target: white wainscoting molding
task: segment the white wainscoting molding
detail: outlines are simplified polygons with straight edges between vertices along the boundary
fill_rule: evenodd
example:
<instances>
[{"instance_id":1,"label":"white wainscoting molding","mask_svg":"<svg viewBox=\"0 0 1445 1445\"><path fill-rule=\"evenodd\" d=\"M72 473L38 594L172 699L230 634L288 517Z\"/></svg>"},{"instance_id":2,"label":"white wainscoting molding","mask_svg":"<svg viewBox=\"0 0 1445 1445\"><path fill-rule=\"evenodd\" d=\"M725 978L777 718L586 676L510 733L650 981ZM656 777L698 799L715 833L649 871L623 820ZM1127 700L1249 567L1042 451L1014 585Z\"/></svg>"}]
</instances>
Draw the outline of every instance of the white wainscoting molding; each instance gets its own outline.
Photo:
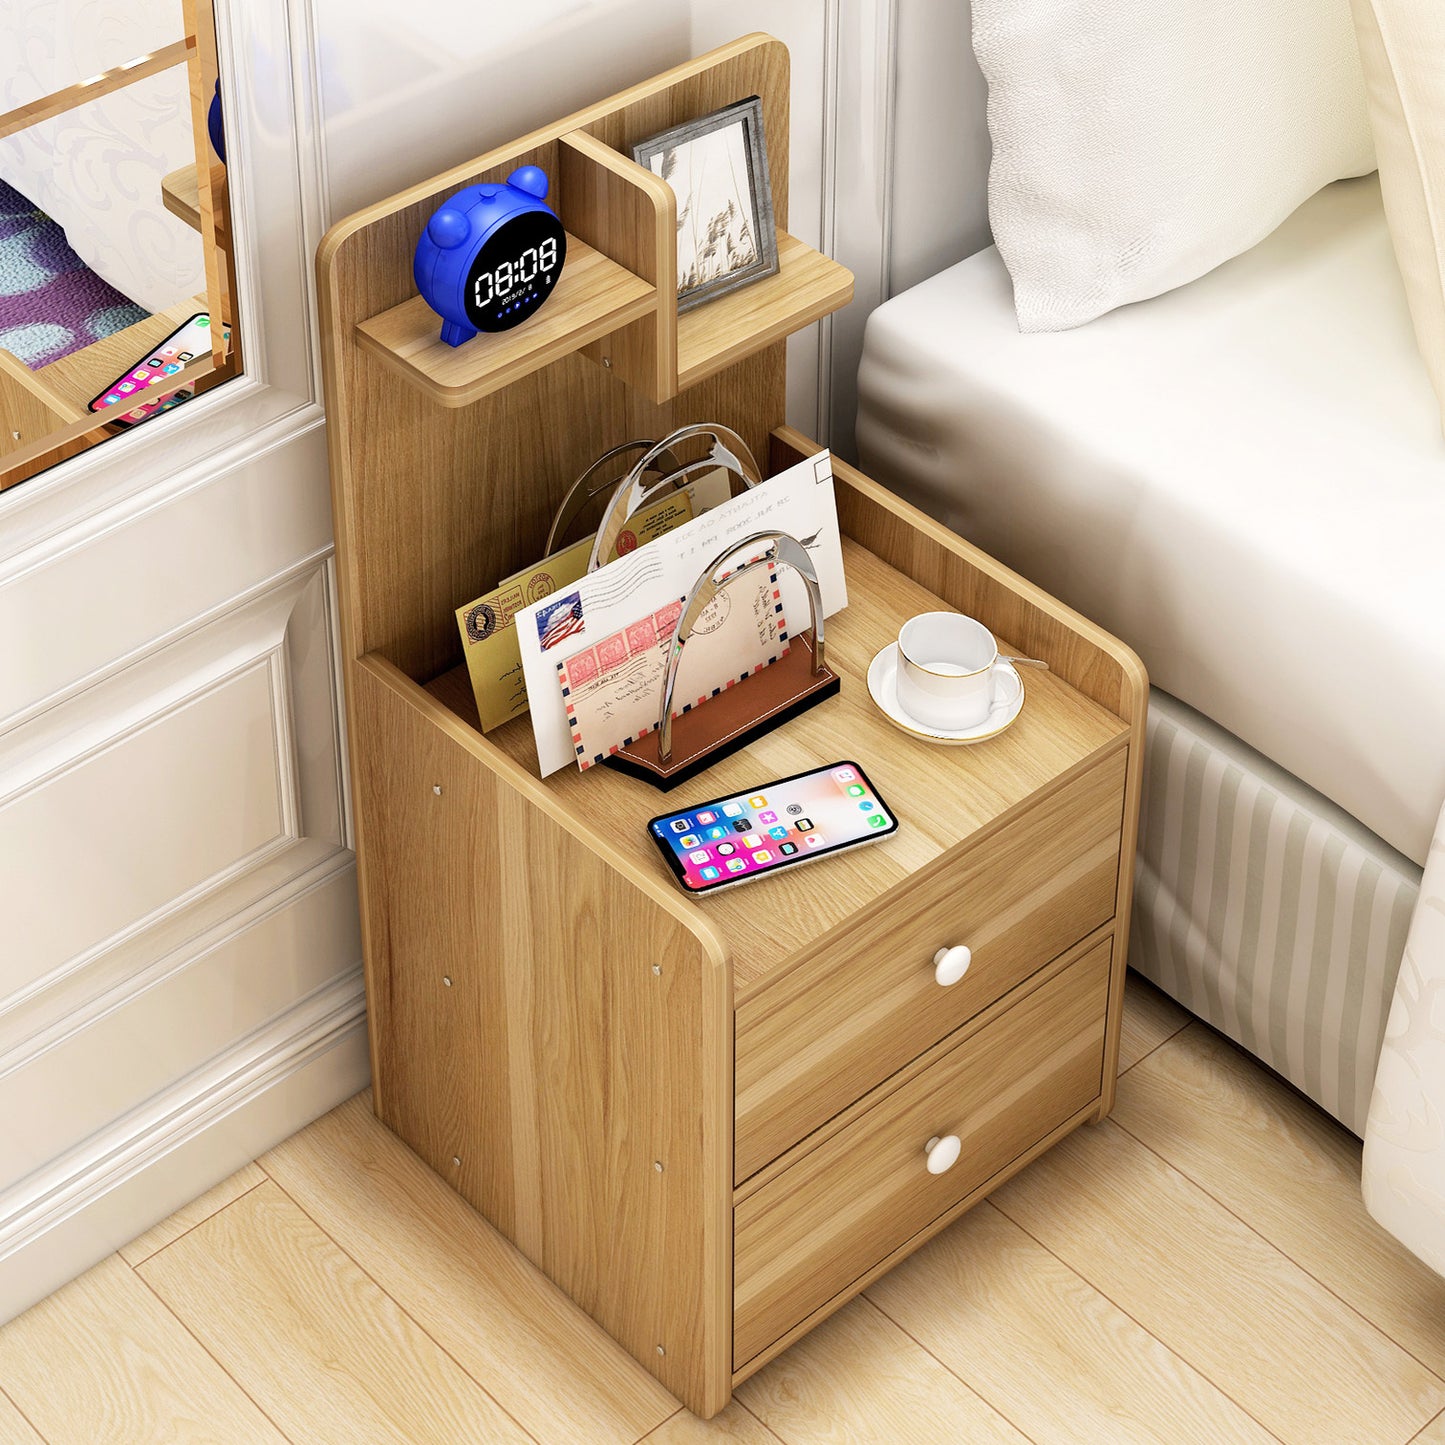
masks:
<instances>
[{"instance_id":1,"label":"white wainscoting molding","mask_svg":"<svg viewBox=\"0 0 1445 1445\"><path fill-rule=\"evenodd\" d=\"M363 985L359 968L335 980L111 1126L0 1197L0 1323L13 1317L252 1159L364 1087L369 1077Z\"/></svg>"}]
</instances>

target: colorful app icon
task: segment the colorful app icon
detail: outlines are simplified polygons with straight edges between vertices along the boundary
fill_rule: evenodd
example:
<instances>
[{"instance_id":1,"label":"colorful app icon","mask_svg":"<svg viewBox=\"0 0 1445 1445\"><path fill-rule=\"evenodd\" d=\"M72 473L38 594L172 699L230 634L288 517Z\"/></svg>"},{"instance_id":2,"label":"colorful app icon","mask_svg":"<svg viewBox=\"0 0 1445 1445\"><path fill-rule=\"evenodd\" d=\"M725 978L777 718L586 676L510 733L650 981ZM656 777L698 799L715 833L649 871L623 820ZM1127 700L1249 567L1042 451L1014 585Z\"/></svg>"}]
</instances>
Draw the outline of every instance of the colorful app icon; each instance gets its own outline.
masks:
<instances>
[{"instance_id":1,"label":"colorful app icon","mask_svg":"<svg viewBox=\"0 0 1445 1445\"><path fill-rule=\"evenodd\" d=\"M194 353L186 350L183 350L178 353L178 359L182 362L188 362L194 358Z\"/></svg>"},{"instance_id":2,"label":"colorful app icon","mask_svg":"<svg viewBox=\"0 0 1445 1445\"><path fill-rule=\"evenodd\" d=\"M153 357L147 361L146 366L154 370L159 370L163 365L163 360L159 357Z\"/></svg>"},{"instance_id":3,"label":"colorful app icon","mask_svg":"<svg viewBox=\"0 0 1445 1445\"><path fill-rule=\"evenodd\" d=\"M840 767L833 770L832 774L833 778L841 783L849 783L855 781L857 776L856 772L852 769L848 767Z\"/></svg>"},{"instance_id":4,"label":"colorful app icon","mask_svg":"<svg viewBox=\"0 0 1445 1445\"><path fill-rule=\"evenodd\" d=\"M744 809L740 804L734 803L727 803L722 810L724 815L731 818L736 818L742 815Z\"/></svg>"},{"instance_id":5,"label":"colorful app icon","mask_svg":"<svg viewBox=\"0 0 1445 1445\"><path fill-rule=\"evenodd\" d=\"M710 855L706 849L700 849L688 853L689 860L695 864L704 864L710 861Z\"/></svg>"},{"instance_id":6,"label":"colorful app icon","mask_svg":"<svg viewBox=\"0 0 1445 1445\"><path fill-rule=\"evenodd\" d=\"M728 837L729 831L725 826L719 825L707 828L705 837L710 841L714 841Z\"/></svg>"},{"instance_id":7,"label":"colorful app icon","mask_svg":"<svg viewBox=\"0 0 1445 1445\"><path fill-rule=\"evenodd\" d=\"M786 838L788 834L788 829L784 826L776 826L768 830L768 836L775 840L781 840Z\"/></svg>"},{"instance_id":8,"label":"colorful app icon","mask_svg":"<svg viewBox=\"0 0 1445 1445\"><path fill-rule=\"evenodd\" d=\"M759 794L749 798L749 805L755 809L763 808L766 804L766 799L764 795Z\"/></svg>"},{"instance_id":9,"label":"colorful app icon","mask_svg":"<svg viewBox=\"0 0 1445 1445\"><path fill-rule=\"evenodd\" d=\"M120 383L116 389L122 393L128 394L137 390L136 384L130 381L126 381Z\"/></svg>"},{"instance_id":10,"label":"colorful app icon","mask_svg":"<svg viewBox=\"0 0 1445 1445\"><path fill-rule=\"evenodd\" d=\"M145 367L137 367L131 374L132 379L139 381L145 381L147 377L147 372Z\"/></svg>"},{"instance_id":11,"label":"colorful app icon","mask_svg":"<svg viewBox=\"0 0 1445 1445\"><path fill-rule=\"evenodd\" d=\"M181 367L173 363L164 366L163 370L166 375L174 374L180 371Z\"/></svg>"},{"instance_id":12,"label":"colorful app icon","mask_svg":"<svg viewBox=\"0 0 1445 1445\"><path fill-rule=\"evenodd\" d=\"M113 392L105 396L104 405L114 405L122 400L121 394Z\"/></svg>"},{"instance_id":13,"label":"colorful app icon","mask_svg":"<svg viewBox=\"0 0 1445 1445\"><path fill-rule=\"evenodd\" d=\"M753 861L760 865L766 864L772 861L773 856L770 850L764 849L760 849L752 853Z\"/></svg>"},{"instance_id":14,"label":"colorful app icon","mask_svg":"<svg viewBox=\"0 0 1445 1445\"><path fill-rule=\"evenodd\" d=\"M875 828L887 827L888 819L883 814L876 814L868 818L868 826Z\"/></svg>"},{"instance_id":15,"label":"colorful app icon","mask_svg":"<svg viewBox=\"0 0 1445 1445\"><path fill-rule=\"evenodd\" d=\"M208 328L210 325L210 321L208 317L204 316L199 316L196 320L196 325L200 328Z\"/></svg>"},{"instance_id":16,"label":"colorful app icon","mask_svg":"<svg viewBox=\"0 0 1445 1445\"><path fill-rule=\"evenodd\" d=\"M705 881L713 881L721 876L721 872L716 866L707 866L700 869L700 877Z\"/></svg>"},{"instance_id":17,"label":"colorful app icon","mask_svg":"<svg viewBox=\"0 0 1445 1445\"><path fill-rule=\"evenodd\" d=\"M679 845L684 848L695 848L699 846L702 840L697 834L689 833L682 836L679 840Z\"/></svg>"},{"instance_id":18,"label":"colorful app icon","mask_svg":"<svg viewBox=\"0 0 1445 1445\"><path fill-rule=\"evenodd\" d=\"M727 861L726 867L728 871L732 873L737 873L745 871L747 864L745 860L737 858L732 858Z\"/></svg>"},{"instance_id":19,"label":"colorful app icon","mask_svg":"<svg viewBox=\"0 0 1445 1445\"><path fill-rule=\"evenodd\" d=\"M743 816L732 823L733 830L740 833L746 833L751 829L752 825L751 821L745 816Z\"/></svg>"},{"instance_id":20,"label":"colorful app icon","mask_svg":"<svg viewBox=\"0 0 1445 1445\"><path fill-rule=\"evenodd\" d=\"M691 824L688 818L681 818L672 820L669 825L673 832L679 834L687 833L690 830Z\"/></svg>"},{"instance_id":21,"label":"colorful app icon","mask_svg":"<svg viewBox=\"0 0 1445 1445\"><path fill-rule=\"evenodd\" d=\"M697 823L705 825L714 823L717 815L710 811L701 811L697 816Z\"/></svg>"},{"instance_id":22,"label":"colorful app icon","mask_svg":"<svg viewBox=\"0 0 1445 1445\"><path fill-rule=\"evenodd\" d=\"M766 810L759 813L758 821L763 824L771 824L777 822L777 813L771 810Z\"/></svg>"},{"instance_id":23,"label":"colorful app icon","mask_svg":"<svg viewBox=\"0 0 1445 1445\"><path fill-rule=\"evenodd\" d=\"M871 812L877 805L871 800L865 799L858 804L860 810L864 812Z\"/></svg>"},{"instance_id":24,"label":"colorful app icon","mask_svg":"<svg viewBox=\"0 0 1445 1445\"><path fill-rule=\"evenodd\" d=\"M795 803L787 805L787 814L795 816L802 813L803 809L800 804Z\"/></svg>"},{"instance_id":25,"label":"colorful app icon","mask_svg":"<svg viewBox=\"0 0 1445 1445\"><path fill-rule=\"evenodd\" d=\"M847 794L854 797L862 797L865 792L865 788L861 785L855 783L848 786L846 789Z\"/></svg>"},{"instance_id":26,"label":"colorful app icon","mask_svg":"<svg viewBox=\"0 0 1445 1445\"><path fill-rule=\"evenodd\" d=\"M823 845L823 840L820 834L816 833L809 833L803 840L804 846L808 848L816 848Z\"/></svg>"},{"instance_id":27,"label":"colorful app icon","mask_svg":"<svg viewBox=\"0 0 1445 1445\"><path fill-rule=\"evenodd\" d=\"M810 832L814 826L813 821L805 817L797 819L793 826L800 832L805 833Z\"/></svg>"},{"instance_id":28,"label":"colorful app icon","mask_svg":"<svg viewBox=\"0 0 1445 1445\"><path fill-rule=\"evenodd\" d=\"M790 842L786 842L780 845L779 852L784 856L790 856L797 853L798 849L796 844Z\"/></svg>"},{"instance_id":29,"label":"colorful app icon","mask_svg":"<svg viewBox=\"0 0 1445 1445\"><path fill-rule=\"evenodd\" d=\"M753 849L759 847L763 841L759 834L750 832L744 835L741 840L742 846L748 849Z\"/></svg>"},{"instance_id":30,"label":"colorful app icon","mask_svg":"<svg viewBox=\"0 0 1445 1445\"><path fill-rule=\"evenodd\" d=\"M719 856L726 857L730 856L736 852L735 844L729 842L725 842L718 845L716 851Z\"/></svg>"}]
</instances>

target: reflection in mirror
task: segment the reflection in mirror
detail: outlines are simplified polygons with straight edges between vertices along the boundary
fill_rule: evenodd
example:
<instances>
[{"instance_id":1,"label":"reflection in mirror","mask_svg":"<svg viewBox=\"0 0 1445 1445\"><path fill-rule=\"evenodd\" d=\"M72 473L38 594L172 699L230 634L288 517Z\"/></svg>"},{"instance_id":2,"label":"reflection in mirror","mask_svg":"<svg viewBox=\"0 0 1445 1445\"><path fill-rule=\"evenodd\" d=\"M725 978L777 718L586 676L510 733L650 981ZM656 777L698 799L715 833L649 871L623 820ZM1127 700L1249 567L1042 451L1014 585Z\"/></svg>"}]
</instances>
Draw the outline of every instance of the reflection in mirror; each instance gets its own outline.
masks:
<instances>
[{"instance_id":1,"label":"reflection in mirror","mask_svg":"<svg viewBox=\"0 0 1445 1445\"><path fill-rule=\"evenodd\" d=\"M57 0L54 4L0 6L0 322L0 492L110 437L157 419L240 370L215 28L210 0L150 0L144 5L113 5L101 0Z\"/></svg>"}]
</instances>

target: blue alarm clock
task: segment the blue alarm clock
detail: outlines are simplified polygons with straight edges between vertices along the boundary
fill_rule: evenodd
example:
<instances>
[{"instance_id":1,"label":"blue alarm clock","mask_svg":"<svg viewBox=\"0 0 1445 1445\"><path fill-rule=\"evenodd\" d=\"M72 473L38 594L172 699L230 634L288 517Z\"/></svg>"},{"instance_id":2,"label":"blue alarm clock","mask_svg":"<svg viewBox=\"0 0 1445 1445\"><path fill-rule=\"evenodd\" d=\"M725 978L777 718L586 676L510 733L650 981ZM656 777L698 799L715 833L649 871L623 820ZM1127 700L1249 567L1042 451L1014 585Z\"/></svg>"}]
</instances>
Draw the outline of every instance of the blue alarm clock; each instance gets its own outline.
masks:
<instances>
[{"instance_id":1,"label":"blue alarm clock","mask_svg":"<svg viewBox=\"0 0 1445 1445\"><path fill-rule=\"evenodd\" d=\"M452 196L431 216L416 247L413 271L419 293L442 319L441 340L454 347L482 332L500 332L514 327L534 314L547 301L563 268L567 237L560 221L544 201L550 186L545 172L533 165L514 170L505 182L470 186Z\"/></svg>"},{"instance_id":2,"label":"blue alarm clock","mask_svg":"<svg viewBox=\"0 0 1445 1445\"><path fill-rule=\"evenodd\" d=\"M223 164L226 160L221 99L219 87L219 79L217 79L214 94L208 111L207 128L211 146Z\"/></svg>"}]
</instances>

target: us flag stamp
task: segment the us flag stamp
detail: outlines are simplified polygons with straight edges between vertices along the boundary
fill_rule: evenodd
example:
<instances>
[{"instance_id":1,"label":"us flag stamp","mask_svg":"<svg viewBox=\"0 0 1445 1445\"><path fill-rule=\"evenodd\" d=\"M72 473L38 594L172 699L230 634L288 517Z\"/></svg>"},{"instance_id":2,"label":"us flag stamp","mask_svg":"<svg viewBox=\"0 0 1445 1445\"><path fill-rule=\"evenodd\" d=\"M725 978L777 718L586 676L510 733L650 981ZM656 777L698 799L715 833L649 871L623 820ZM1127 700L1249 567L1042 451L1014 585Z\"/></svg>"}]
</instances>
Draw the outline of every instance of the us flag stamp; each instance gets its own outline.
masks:
<instances>
[{"instance_id":1,"label":"us flag stamp","mask_svg":"<svg viewBox=\"0 0 1445 1445\"><path fill-rule=\"evenodd\" d=\"M536 613L535 618L541 650L547 651L568 638L581 633L586 630L580 593L574 591L562 596Z\"/></svg>"}]
</instances>

